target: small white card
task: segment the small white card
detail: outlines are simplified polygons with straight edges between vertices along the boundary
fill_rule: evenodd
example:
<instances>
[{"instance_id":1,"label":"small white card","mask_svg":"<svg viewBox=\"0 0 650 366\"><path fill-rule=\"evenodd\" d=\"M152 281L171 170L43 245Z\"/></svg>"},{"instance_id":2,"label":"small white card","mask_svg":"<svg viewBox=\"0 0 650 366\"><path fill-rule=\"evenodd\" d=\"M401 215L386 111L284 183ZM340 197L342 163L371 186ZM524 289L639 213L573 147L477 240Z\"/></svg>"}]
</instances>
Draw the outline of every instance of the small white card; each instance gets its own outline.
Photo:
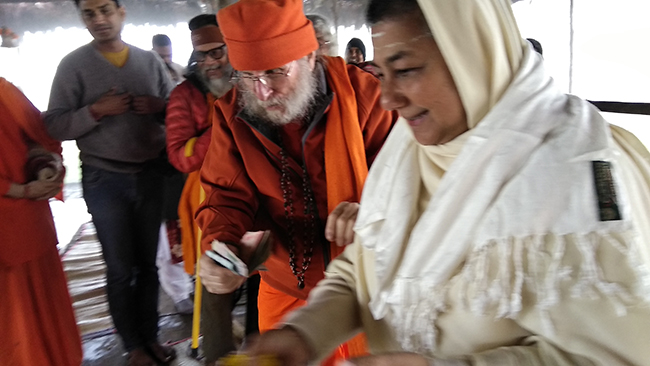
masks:
<instances>
[{"instance_id":1,"label":"small white card","mask_svg":"<svg viewBox=\"0 0 650 366\"><path fill-rule=\"evenodd\" d=\"M248 268L245 263L234 254L228 247L225 243L214 240L211 245L213 251L207 251L206 254L218 264L227 269L238 275L245 277L249 276Z\"/></svg>"}]
</instances>

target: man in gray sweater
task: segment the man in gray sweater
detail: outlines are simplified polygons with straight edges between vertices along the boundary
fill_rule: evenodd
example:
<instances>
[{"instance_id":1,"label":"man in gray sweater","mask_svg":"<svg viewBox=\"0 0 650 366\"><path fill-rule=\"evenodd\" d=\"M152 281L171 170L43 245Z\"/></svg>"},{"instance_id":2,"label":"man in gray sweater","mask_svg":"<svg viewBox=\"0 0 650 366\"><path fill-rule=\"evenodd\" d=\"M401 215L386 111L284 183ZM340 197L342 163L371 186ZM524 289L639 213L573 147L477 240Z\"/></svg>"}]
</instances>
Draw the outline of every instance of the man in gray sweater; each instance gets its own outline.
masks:
<instances>
[{"instance_id":1,"label":"man in gray sweater","mask_svg":"<svg viewBox=\"0 0 650 366\"><path fill-rule=\"evenodd\" d=\"M164 113L166 101L173 86L161 61L152 53L124 43L120 38L126 10L115 0L75 0L85 25L95 40L69 54L61 61L53 82L48 109L44 116L48 132L57 140L76 140L80 151L84 197L94 222L107 266L107 292L110 311L116 328L124 343L130 366L150 366L170 361L175 355L171 349L161 346L157 340L158 324L158 279L155 261L161 217L162 189L162 171L165 143Z\"/></svg>"}]
</instances>

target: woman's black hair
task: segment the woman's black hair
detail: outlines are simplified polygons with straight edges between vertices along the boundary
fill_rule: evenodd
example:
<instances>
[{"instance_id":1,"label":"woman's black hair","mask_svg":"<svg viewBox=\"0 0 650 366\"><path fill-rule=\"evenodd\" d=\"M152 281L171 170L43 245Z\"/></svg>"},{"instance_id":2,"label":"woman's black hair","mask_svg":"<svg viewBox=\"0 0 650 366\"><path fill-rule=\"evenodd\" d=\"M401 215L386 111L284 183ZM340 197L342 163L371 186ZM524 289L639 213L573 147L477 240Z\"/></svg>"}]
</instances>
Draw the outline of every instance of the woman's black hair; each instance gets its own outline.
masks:
<instances>
[{"instance_id":1,"label":"woman's black hair","mask_svg":"<svg viewBox=\"0 0 650 366\"><path fill-rule=\"evenodd\" d=\"M422 12L418 4L417 0L371 0L366 11L366 19L370 26L374 25L381 21L398 18L402 16L412 14L415 12ZM448 0L451 1L455 0Z\"/></svg>"}]
</instances>

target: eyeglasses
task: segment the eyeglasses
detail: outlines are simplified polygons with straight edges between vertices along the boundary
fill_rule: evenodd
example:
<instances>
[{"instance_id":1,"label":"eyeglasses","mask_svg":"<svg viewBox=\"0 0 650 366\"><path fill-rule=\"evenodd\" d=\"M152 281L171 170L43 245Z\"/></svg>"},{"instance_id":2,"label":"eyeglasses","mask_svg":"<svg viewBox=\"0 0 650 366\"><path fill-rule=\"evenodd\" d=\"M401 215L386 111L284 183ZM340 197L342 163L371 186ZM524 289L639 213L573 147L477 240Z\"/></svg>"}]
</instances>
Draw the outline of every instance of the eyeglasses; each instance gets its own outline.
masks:
<instances>
[{"instance_id":1,"label":"eyeglasses","mask_svg":"<svg viewBox=\"0 0 650 366\"><path fill-rule=\"evenodd\" d=\"M242 82L248 85L252 85L258 81L267 87L271 83L277 83L286 80L286 77L290 76L292 68L294 62L293 62L280 68L265 71L263 75L254 75L250 73L246 72L234 72L231 80L233 83Z\"/></svg>"},{"instance_id":2,"label":"eyeglasses","mask_svg":"<svg viewBox=\"0 0 650 366\"><path fill-rule=\"evenodd\" d=\"M221 46L204 52L202 51L194 51L194 56L197 62L204 62L208 56L214 60L217 61L223 57L225 57L224 56L226 52L226 46L225 44Z\"/></svg>"}]
</instances>

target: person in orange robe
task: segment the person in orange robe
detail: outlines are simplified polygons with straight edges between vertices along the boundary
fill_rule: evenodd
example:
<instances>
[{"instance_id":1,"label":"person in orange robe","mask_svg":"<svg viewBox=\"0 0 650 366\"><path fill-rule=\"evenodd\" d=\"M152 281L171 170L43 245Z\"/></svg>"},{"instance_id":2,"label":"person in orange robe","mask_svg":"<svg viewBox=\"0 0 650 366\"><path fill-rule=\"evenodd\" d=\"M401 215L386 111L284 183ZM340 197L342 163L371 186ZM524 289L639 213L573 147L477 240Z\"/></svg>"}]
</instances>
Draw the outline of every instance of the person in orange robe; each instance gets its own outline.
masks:
<instances>
[{"instance_id":1,"label":"person in orange robe","mask_svg":"<svg viewBox=\"0 0 650 366\"><path fill-rule=\"evenodd\" d=\"M344 249L325 234L327 216L342 202L346 201L356 207L368 169L398 116L381 108L379 81L341 58L315 55L319 45L312 24L304 15L302 0L242 0L218 11L217 18L235 74L236 88L216 101L212 139L201 170L201 181L206 193L206 200L197 213L197 221L203 232L203 250L209 249L213 239L225 243L246 263L251 263L241 240L246 231L270 230L274 239L270 257L264 264L267 270L262 272L258 300L260 332L273 329L288 312L303 305L310 291L324 276L325 267ZM207 291L223 294L231 292L247 279L218 266L205 254L200 260L200 276ZM364 340L360 340L339 348L337 357L355 356L364 353Z\"/></svg>"},{"instance_id":2,"label":"person in orange robe","mask_svg":"<svg viewBox=\"0 0 650 366\"><path fill-rule=\"evenodd\" d=\"M82 360L81 342L73 311L65 277L56 245L57 238L48 199L60 192L64 174L60 156L61 144L49 137L41 120L40 113L17 88L4 79L0 78L0 286L2 299L0 303L0 365L25 366L79 366Z\"/></svg>"}]
</instances>

